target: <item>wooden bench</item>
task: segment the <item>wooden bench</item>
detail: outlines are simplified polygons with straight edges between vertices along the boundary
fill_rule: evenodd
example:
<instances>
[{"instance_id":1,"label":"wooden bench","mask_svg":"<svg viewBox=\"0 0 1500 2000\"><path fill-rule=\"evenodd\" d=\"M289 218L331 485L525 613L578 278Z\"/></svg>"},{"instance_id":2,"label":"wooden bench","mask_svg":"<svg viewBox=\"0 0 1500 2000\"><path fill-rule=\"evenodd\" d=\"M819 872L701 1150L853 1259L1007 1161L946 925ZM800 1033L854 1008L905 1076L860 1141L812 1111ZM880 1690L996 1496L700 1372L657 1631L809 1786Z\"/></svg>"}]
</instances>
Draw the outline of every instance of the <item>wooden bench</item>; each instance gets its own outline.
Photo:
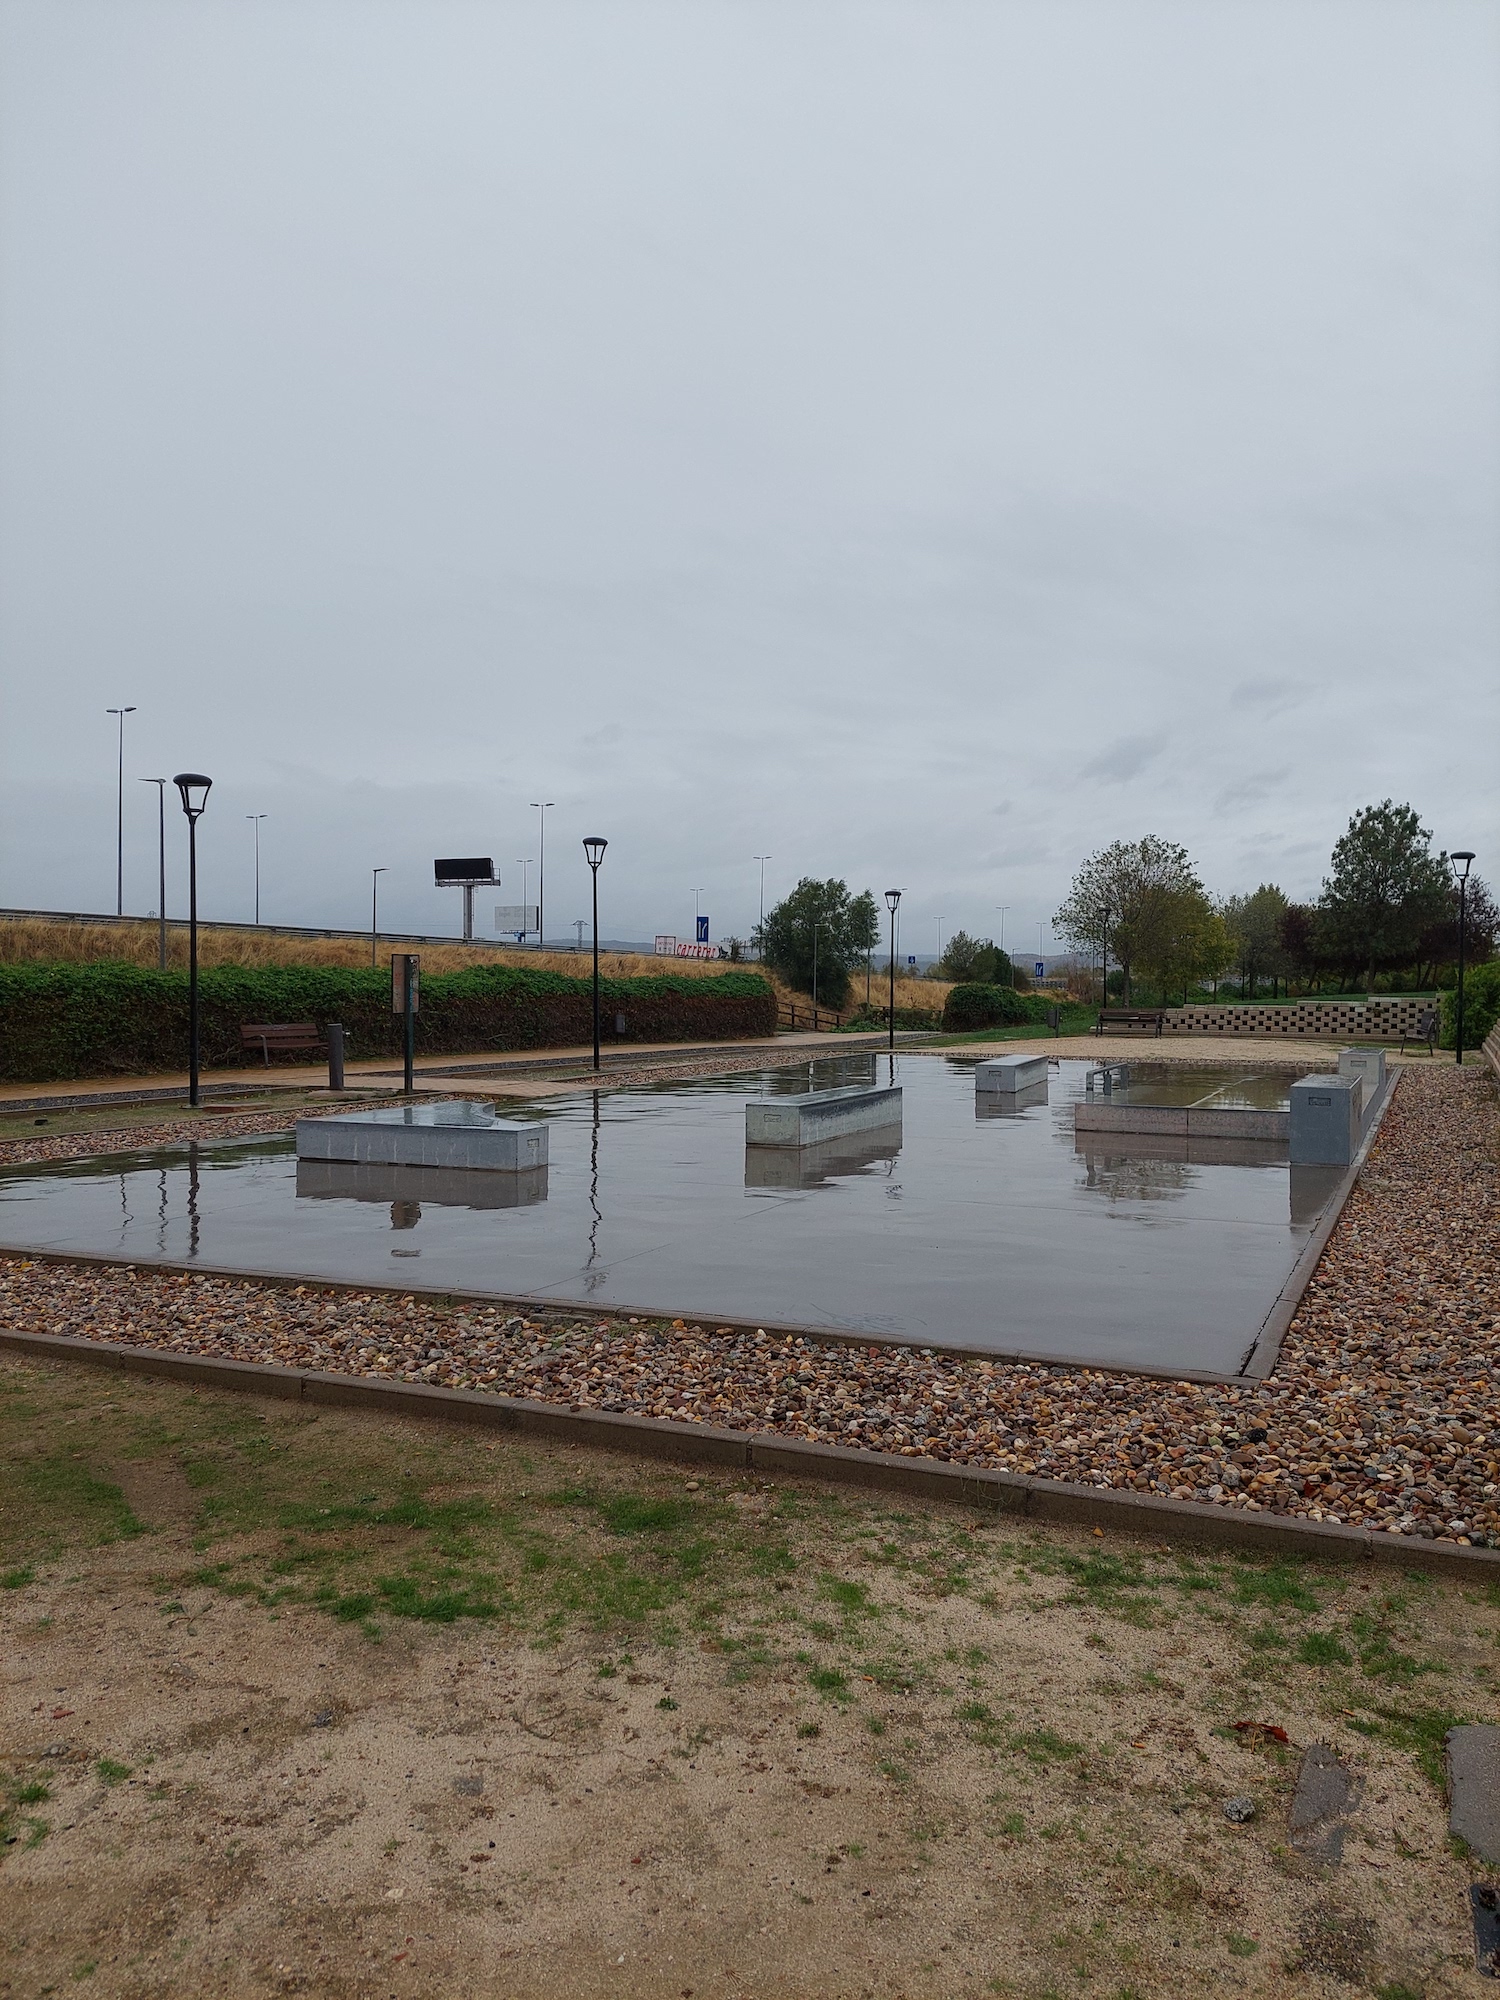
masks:
<instances>
[{"instance_id":1,"label":"wooden bench","mask_svg":"<svg viewBox=\"0 0 1500 2000\"><path fill-rule=\"evenodd\" d=\"M1095 1032L1101 1035L1111 1029L1149 1029L1159 1038L1163 1031L1164 1014L1162 1010L1123 1008L1101 1009Z\"/></svg>"},{"instance_id":2,"label":"wooden bench","mask_svg":"<svg viewBox=\"0 0 1500 2000\"><path fill-rule=\"evenodd\" d=\"M240 1036L242 1050L258 1049L262 1054L265 1065L269 1066L272 1054L312 1053L326 1056L329 1047L314 1022L283 1024L259 1023L241 1025Z\"/></svg>"}]
</instances>

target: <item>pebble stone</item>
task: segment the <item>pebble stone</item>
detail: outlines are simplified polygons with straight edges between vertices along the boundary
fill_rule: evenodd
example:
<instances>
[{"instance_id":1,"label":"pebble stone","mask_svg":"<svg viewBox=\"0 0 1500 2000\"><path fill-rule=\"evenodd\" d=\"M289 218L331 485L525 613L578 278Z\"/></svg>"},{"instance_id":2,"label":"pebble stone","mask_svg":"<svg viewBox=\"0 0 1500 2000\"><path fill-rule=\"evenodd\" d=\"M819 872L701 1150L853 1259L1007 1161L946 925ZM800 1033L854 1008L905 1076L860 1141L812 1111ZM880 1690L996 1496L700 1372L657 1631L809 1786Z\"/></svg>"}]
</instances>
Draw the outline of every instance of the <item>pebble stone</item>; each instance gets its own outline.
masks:
<instances>
[{"instance_id":1,"label":"pebble stone","mask_svg":"<svg viewBox=\"0 0 1500 2000\"><path fill-rule=\"evenodd\" d=\"M981 1466L1464 1544L1500 1547L1500 1118L1489 1072L1437 1065L1404 1070L1377 1140L1285 1339L1274 1374L1263 1382L1191 1385L1107 1371L963 1358L924 1348L835 1344L698 1323L554 1309L526 1312L487 1302L440 1303L392 1292L348 1292L171 1273L144 1267L79 1267L0 1257L0 1325L202 1354L492 1391L584 1409L626 1412ZM29 1150L40 1144L103 1152L119 1139L98 1134L76 1141L23 1141L0 1158L66 1157ZM286 1115L224 1119L214 1132L276 1130ZM134 1146L176 1137L168 1125L130 1136Z\"/></svg>"}]
</instances>

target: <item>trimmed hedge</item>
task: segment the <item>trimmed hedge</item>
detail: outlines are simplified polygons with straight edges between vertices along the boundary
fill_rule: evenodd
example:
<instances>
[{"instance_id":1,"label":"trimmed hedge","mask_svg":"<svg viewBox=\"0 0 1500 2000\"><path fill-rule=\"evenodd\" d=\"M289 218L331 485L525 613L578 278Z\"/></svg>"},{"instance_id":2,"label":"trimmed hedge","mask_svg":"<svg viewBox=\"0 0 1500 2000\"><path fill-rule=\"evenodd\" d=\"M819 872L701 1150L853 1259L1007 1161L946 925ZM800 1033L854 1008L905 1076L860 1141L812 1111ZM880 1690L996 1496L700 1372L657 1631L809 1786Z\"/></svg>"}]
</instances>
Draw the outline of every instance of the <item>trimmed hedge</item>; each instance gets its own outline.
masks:
<instances>
[{"instance_id":1,"label":"trimmed hedge","mask_svg":"<svg viewBox=\"0 0 1500 2000\"><path fill-rule=\"evenodd\" d=\"M975 982L956 985L949 991L943 1011L942 1026L948 1032L962 1032L1004 1025L1045 1024L1047 1002L1039 995L1018 993L1013 988Z\"/></svg>"},{"instance_id":2,"label":"trimmed hedge","mask_svg":"<svg viewBox=\"0 0 1500 2000\"><path fill-rule=\"evenodd\" d=\"M122 961L0 966L0 1080L39 1082L94 1075L144 1075L186 1068L189 998L186 972L147 970ZM239 1028L251 1022L343 1022L350 1057L400 1056L401 1020L391 1012L389 969L359 970L297 966L217 967L200 973L202 1066L236 1068L256 1059L240 1049ZM416 1028L416 1051L427 1056L587 1044L592 1034L592 980L519 967L485 966L452 974L423 976ZM734 1039L774 1034L777 1011L775 990L756 972L730 972L701 977L678 974L601 981L602 1034L612 1042ZM616 1013L625 1015L624 1035L615 1034Z\"/></svg>"},{"instance_id":3,"label":"trimmed hedge","mask_svg":"<svg viewBox=\"0 0 1500 2000\"><path fill-rule=\"evenodd\" d=\"M1489 960L1467 968L1465 976L1465 1044L1467 1049L1478 1049L1500 1018L1500 960ZM1457 1022L1457 995L1455 988L1443 990L1440 998L1441 1022L1440 1046L1451 1049L1456 1046Z\"/></svg>"}]
</instances>

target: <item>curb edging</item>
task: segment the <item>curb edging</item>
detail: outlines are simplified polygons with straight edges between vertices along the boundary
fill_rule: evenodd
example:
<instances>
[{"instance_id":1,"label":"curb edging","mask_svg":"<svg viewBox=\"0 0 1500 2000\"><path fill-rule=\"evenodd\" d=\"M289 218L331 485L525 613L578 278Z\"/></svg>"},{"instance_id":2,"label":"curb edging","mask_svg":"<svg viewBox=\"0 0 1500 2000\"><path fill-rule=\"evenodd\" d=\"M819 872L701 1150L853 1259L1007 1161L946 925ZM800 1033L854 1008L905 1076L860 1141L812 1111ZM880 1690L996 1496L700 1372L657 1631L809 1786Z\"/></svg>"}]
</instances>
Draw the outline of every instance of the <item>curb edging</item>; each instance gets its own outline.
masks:
<instances>
[{"instance_id":1,"label":"curb edging","mask_svg":"<svg viewBox=\"0 0 1500 2000\"><path fill-rule=\"evenodd\" d=\"M1036 1521L1095 1526L1121 1533L1336 1561L1363 1560L1457 1576L1500 1575L1500 1551L1372 1533L1368 1530L1223 1508L933 1459L918 1459L755 1432L559 1405L489 1393L200 1356L69 1336L0 1329L0 1351L70 1361L283 1400L463 1423L682 1463L825 1481L959 1504Z\"/></svg>"}]
</instances>

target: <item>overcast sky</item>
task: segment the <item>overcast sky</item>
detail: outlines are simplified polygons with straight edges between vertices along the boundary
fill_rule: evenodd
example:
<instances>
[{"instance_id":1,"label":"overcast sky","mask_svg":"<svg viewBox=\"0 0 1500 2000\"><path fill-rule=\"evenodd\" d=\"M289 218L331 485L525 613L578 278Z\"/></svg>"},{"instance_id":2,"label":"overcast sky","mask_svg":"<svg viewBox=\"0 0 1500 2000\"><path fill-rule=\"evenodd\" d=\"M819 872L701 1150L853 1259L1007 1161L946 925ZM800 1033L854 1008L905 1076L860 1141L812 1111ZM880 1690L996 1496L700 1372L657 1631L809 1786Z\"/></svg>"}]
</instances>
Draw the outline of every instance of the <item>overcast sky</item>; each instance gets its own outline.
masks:
<instances>
[{"instance_id":1,"label":"overcast sky","mask_svg":"<svg viewBox=\"0 0 1500 2000\"><path fill-rule=\"evenodd\" d=\"M303 924L367 922L370 867L384 863L382 917L428 931L455 927L459 896L431 888L435 854L492 853L514 899L548 798L549 934L587 911L581 835L606 834L602 926L610 936L691 935L694 887L718 937L755 922L760 853L770 900L806 873L905 889L903 947L930 950L940 918L1030 949L1090 848L1149 830L1185 843L1216 893L1271 880L1309 895L1351 811L1393 793L1500 879L1500 8L1490 0L1195 0L926 0L445 3L441 0L46 0L0 8L0 904L114 909L115 733L106 706L135 703L126 731L126 909L156 906L155 792L134 779L196 767L216 780L201 834L204 915L251 915L251 812L262 812L263 915ZM175 818L168 909L185 899L181 815Z\"/></svg>"}]
</instances>

